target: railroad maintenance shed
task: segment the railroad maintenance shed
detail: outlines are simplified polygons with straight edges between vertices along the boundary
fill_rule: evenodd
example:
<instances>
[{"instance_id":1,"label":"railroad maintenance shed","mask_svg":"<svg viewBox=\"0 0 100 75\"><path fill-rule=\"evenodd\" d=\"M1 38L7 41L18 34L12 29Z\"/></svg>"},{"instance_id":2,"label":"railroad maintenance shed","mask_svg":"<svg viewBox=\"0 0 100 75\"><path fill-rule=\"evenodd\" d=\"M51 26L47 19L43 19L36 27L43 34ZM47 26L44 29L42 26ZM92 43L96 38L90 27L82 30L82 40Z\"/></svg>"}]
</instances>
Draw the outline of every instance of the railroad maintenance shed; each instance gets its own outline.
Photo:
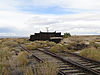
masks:
<instances>
[{"instance_id":1,"label":"railroad maintenance shed","mask_svg":"<svg viewBox=\"0 0 100 75\"><path fill-rule=\"evenodd\" d=\"M33 35L31 35L29 40L32 41L37 41L35 40L42 41L48 41L46 40L51 41L58 43L62 40L62 37L61 32L55 32L57 31L53 32L41 32L40 30L40 33L36 33Z\"/></svg>"}]
</instances>

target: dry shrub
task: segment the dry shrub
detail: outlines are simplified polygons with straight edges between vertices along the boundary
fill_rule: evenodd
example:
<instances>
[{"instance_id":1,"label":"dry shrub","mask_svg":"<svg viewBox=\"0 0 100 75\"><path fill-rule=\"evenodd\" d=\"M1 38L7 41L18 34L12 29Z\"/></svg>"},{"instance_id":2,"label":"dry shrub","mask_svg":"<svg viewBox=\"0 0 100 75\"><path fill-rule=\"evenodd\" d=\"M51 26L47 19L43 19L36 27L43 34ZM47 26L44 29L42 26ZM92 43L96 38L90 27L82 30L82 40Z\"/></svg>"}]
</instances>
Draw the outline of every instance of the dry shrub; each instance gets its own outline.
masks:
<instances>
[{"instance_id":1,"label":"dry shrub","mask_svg":"<svg viewBox=\"0 0 100 75\"><path fill-rule=\"evenodd\" d=\"M51 46L51 51L54 52L63 52L67 50L66 45L56 44L58 45L56 45L52 47Z\"/></svg>"},{"instance_id":2,"label":"dry shrub","mask_svg":"<svg viewBox=\"0 0 100 75\"><path fill-rule=\"evenodd\" d=\"M89 48L87 47L90 46L82 42L78 43L76 42L75 42L68 44L67 47L69 50L81 50L85 48Z\"/></svg>"},{"instance_id":3,"label":"dry shrub","mask_svg":"<svg viewBox=\"0 0 100 75\"><path fill-rule=\"evenodd\" d=\"M15 47L18 46L18 43L12 40L8 41L10 40L3 42L2 44L5 46L11 47Z\"/></svg>"},{"instance_id":4,"label":"dry shrub","mask_svg":"<svg viewBox=\"0 0 100 75\"><path fill-rule=\"evenodd\" d=\"M24 38L20 39L22 38L19 38L15 39L16 42L22 44L27 43L28 42L28 38Z\"/></svg>"},{"instance_id":5,"label":"dry shrub","mask_svg":"<svg viewBox=\"0 0 100 75\"><path fill-rule=\"evenodd\" d=\"M11 53L8 47L3 47L5 48L1 48L0 53L0 62L5 61L10 59L11 55Z\"/></svg>"},{"instance_id":6,"label":"dry shrub","mask_svg":"<svg viewBox=\"0 0 100 75\"><path fill-rule=\"evenodd\" d=\"M0 38L0 43L1 45L2 41Z\"/></svg>"},{"instance_id":7,"label":"dry shrub","mask_svg":"<svg viewBox=\"0 0 100 75\"><path fill-rule=\"evenodd\" d=\"M25 45L27 49L32 50L39 48L40 48L43 47L41 48L47 47L51 47L55 45L56 45L56 43L47 41L33 41L35 42L26 43L26 45Z\"/></svg>"},{"instance_id":8,"label":"dry shrub","mask_svg":"<svg viewBox=\"0 0 100 75\"><path fill-rule=\"evenodd\" d=\"M94 43L96 42L91 42L90 45L91 47L100 48L100 44Z\"/></svg>"},{"instance_id":9,"label":"dry shrub","mask_svg":"<svg viewBox=\"0 0 100 75\"><path fill-rule=\"evenodd\" d=\"M25 45L26 49L30 50L34 50L36 48L34 46L30 44L31 45L27 44L29 45Z\"/></svg>"},{"instance_id":10,"label":"dry shrub","mask_svg":"<svg viewBox=\"0 0 100 75\"><path fill-rule=\"evenodd\" d=\"M11 59L10 57L9 64L11 69L15 69L19 66L19 62L17 56L15 55L13 55Z\"/></svg>"},{"instance_id":11,"label":"dry shrub","mask_svg":"<svg viewBox=\"0 0 100 75\"><path fill-rule=\"evenodd\" d=\"M0 75L8 75L9 74L8 71L9 73L8 68L8 62L11 56L11 52L10 54L9 49L8 47L3 47L5 48L1 48L0 53Z\"/></svg>"},{"instance_id":12,"label":"dry shrub","mask_svg":"<svg viewBox=\"0 0 100 75\"><path fill-rule=\"evenodd\" d=\"M8 70L6 64L0 64L0 75L10 75L10 73L9 68Z\"/></svg>"},{"instance_id":13,"label":"dry shrub","mask_svg":"<svg viewBox=\"0 0 100 75\"><path fill-rule=\"evenodd\" d=\"M20 65L25 66L28 62L28 52L24 51L22 53L21 51L18 55L19 66Z\"/></svg>"},{"instance_id":14,"label":"dry shrub","mask_svg":"<svg viewBox=\"0 0 100 75\"><path fill-rule=\"evenodd\" d=\"M27 69L25 75L34 75L31 67L30 67L28 68Z\"/></svg>"},{"instance_id":15,"label":"dry shrub","mask_svg":"<svg viewBox=\"0 0 100 75\"><path fill-rule=\"evenodd\" d=\"M29 44L26 44L25 47L29 50L33 50L38 48L42 46L38 43L33 42Z\"/></svg>"},{"instance_id":16,"label":"dry shrub","mask_svg":"<svg viewBox=\"0 0 100 75\"><path fill-rule=\"evenodd\" d=\"M32 45L36 48L42 47L41 46L39 43L33 42L30 44Z\"/></svg>"},{"instance_id":17,"label":"dry shrub","mask_svg":"<svg viewBox=\"0 0 100 75\"><path fill-rule=\"evenodd\" d=\"M98 60L100 61L100 50L95 48L89 48L87 49L83 49L80 53L80 55L91 59Z\"/></svg>"},{"instance_id":18,"label":"dry shrub","mask_svg":"<svg viewBox=\"0 0 100 75\"><path fill-rule=\"evenodd\" d=\"M49 42L47 43L48 47L51 47L57 44L54 42Z\"/></svg>"},{"instance_id":19,"label":"dry shrub","mask_svg":"<svg viewBox=\"0 0 100 75\"><path fill-rule=\"evenodd\" d=\"M47 41L39 41L39 42L41 45L41 47L47 47L48 45L47 46Z\"/></svg>"},{"instance_id":20,"label":"dry shrub","mask_svg":"<svg viewBox=\"0 0 100 75\"><path fill-rule=\"evenodd\" d=\"M10 52L15 52L16 53L20 52L20 49L14 48L10 48Z\"/></svg>"},{"instance_id":21,"label":"dry shrub","mask_svg":"<svg viewBox=\"0 0 100 75\"><path fill-rule=\"evenodd\" d=\"M52 47L52 46L56 45L56 43L47 41L40 41L40 42L43 48L44 47Z\"/></svg>"},{"instance_id":22,"label":"dry shrub","mask_svg":"<svg viewBox=\"0 0 100 75\"><path fill-rule=\"evenodd\" d=\"M68 44L67 47L70 51L71 50L75 48L77 44L78 43L75 42Z\"/></svg>"}]
</instances>

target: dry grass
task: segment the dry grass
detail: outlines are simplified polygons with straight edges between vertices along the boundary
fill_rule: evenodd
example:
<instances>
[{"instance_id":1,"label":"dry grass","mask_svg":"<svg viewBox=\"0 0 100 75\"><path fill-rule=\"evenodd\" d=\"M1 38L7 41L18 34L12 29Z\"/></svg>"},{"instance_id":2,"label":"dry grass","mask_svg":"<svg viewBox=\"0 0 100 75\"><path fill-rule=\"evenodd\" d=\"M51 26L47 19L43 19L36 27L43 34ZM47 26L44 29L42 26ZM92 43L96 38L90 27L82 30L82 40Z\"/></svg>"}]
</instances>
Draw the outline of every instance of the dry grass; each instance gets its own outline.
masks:
<instances>
[{"instance_id":1,"label":"dry grass","mask_svg":"<svg viewBox=\"0 0 100 75\"><path fill-rule=\"evenodd\" d=\"M100 49L93 48L89 48L87 49L83 49L80 53L80 55L91 59L98 60L100 61Z\"/></svg>"},{"instance_id":2,"label":"dry grass","mask_svg":"<svg viewBox=\"0 0 100 75\"><path fill-rule=\"evenodd\" d=\"M58 67L55 63L45 62L44 63L40 63L36 65L33 71L32 72L32 68L28 68L27 72L26 70L26 75L57 75L58 71L59 71Z\"/></svg>"},{"instance_id":3,"label":"dry grass","mask_svg":"<svg viewBox=\"0 0 100 75\"><path fill-rule=\"evenodd\" d=\"M8 69L7 69L3 66L1 66L2 70L1 72L0 70L0 75L10 75L10 73Z\"/></svg>"},{"instance_id":4,"label":"dry grass","mask_svg":"<svg viewBox=\"0 0 100 75\"><path fill-rule=\"evenodd\" d=\"M25 75L34 75L31 67L30 67L28 68L27 69Z\"/></svg>"},{"instance_id":5,"label":"dry grass","mask_svg":"<svg viewBox=\"0 0 100 75\"><path fill-rule=\"evenodd\" d=\"M94 43L96 42L91 42L90 45L90 47L99 48L100 48L100 44Z\"/></svg>"}]
</instances>

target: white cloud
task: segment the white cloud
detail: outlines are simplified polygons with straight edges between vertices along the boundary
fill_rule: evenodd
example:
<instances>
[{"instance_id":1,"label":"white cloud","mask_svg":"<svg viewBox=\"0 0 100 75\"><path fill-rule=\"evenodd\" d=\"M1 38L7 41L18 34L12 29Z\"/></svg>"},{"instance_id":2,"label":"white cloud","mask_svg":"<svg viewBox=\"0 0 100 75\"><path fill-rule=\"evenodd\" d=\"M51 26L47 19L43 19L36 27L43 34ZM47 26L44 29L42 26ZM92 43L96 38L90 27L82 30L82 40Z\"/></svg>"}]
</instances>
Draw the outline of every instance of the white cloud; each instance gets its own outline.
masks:
<instances>
[{"instance_id":1,"label":"white cloud","mask_svg":"<svg viewBox=\"0 0 100 75\"><path fill-rule=\"evenodd\" d=\"M33 14L25 13L17 11L0 11L0 27L10 27L14 28L13 30L15 31L10 33L13 35L13 34L15 35L30 36L28 35L32 34L36 32L37 32L41 31L39 30L46 31L45 27L50 27L50 31L61 31L62 33L66 32L70 32L72 34L98 34L100 33L99 28L100 30L100 14L94 14L82 13L78 14L62 15L45 15Z\"/></svg>"},{"instance_id":2,"label":"white cloud","mask_svg":"<svg viewBox=\"0 0 100 75\"><path fill-rule=\"evenodd\" d=\"M45 7L52 6L58 6L66 9L67 8L72 8L72 9L76 11L76 9L80 11L82 10L84 11L86 9L94 11L92 10L94 10L99 12L100 8L100 1L98 0L56 0L34 0L31 2L29 2L26 0L25 1L27 1L27 3L25 3L24 4L24 0L18 0L1 0L0 5L0 28L5 27L9 27L14 28L14 31L10 33L0 33L0 35L21 35L26 36L32 34L36 32L37 32L41 31L39 30L46 31L45 27L50 27L50 31L61 31L62 33L66 32L70 32L72 34L100 34L100 30L99 32L100 26L100 14L90 12L84 13L70 14L62 15L44 14L42 15L38 14L26 13L23 11L18 10L18 8L16 6L23 4L21 5L26 6L28 5Z\"/></svg>"}]
</instances>

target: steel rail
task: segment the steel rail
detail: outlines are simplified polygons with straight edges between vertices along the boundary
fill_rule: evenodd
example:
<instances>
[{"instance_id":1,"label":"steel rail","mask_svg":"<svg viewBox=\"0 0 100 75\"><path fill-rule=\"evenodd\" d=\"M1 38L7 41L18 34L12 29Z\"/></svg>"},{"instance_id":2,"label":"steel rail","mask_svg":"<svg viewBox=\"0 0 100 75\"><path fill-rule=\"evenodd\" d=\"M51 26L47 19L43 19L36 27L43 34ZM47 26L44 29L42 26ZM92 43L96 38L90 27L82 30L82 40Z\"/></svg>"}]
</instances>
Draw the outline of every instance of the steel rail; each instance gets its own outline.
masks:
<instances>
[{"instance_id":1,"label":"steel rail","mask_svg":"<svg viewBox=\"0 0 100 75\"><path fill-rule=\"evenodd\" d=\"M92 73L94 74L92 75L100 75L100 72L97 71L85 66L78 63L69 59L64 59L63 57L59 56L56 54L48 50L43 50L37 49L40 51L50 55L57 58L58 59L62 60L63 62L67 62L75 66L83 69L83 70L88 71Z\"/></svg>"}]
</instances>

